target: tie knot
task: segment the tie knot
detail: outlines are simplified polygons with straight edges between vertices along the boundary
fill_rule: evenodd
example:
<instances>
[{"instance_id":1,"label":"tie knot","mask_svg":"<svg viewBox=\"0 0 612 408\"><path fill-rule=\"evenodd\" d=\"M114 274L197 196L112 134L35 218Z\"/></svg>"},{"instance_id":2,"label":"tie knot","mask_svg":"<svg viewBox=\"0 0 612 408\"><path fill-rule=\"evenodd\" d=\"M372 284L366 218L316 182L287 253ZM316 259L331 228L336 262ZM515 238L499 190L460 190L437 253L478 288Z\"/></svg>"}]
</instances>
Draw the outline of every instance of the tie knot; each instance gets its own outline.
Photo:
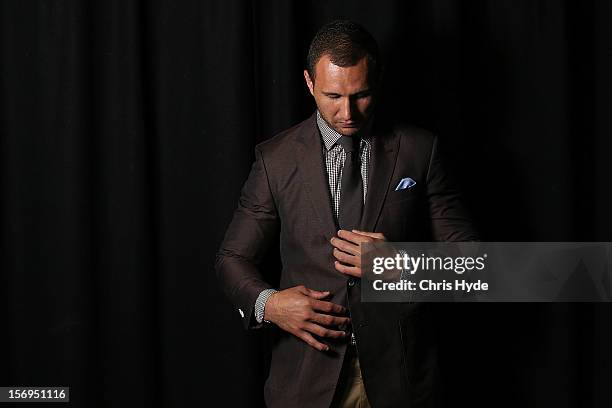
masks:
<instances>
[{"instance_id":1,"label":"tie knot","mask_svg":"<svg viewBox=\"0 0 612 408\"><path fill-rule=\"evenodd\" d=\"M350 153L357 152L359 151L360 143L360 138L357 136L352 137L348 136L341 136L338 142L343 148L346 153Z\"/></svg>"}]
</instances>

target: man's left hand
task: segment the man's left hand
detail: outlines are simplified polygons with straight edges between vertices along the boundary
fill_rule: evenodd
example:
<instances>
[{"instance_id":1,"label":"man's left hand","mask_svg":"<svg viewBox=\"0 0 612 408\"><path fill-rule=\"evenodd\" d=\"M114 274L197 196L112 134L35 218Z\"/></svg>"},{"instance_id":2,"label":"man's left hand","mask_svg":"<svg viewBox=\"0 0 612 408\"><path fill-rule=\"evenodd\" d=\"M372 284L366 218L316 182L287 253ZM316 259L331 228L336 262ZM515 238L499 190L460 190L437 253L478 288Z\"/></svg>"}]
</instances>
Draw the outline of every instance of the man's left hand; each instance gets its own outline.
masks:
<instances>
[{"instance_id":1,"label":"man's left hand","mask_svg":"<svg viewBox=\"0 0 612 408\"><path fill-rule=\"evenodd\" d=\"M344 230L339 230L337 236L333 237L330 242L334 247L333 254L337 260L334 263L335 269L344 274L356 277L361 278L362 274L361 265L361 244L373 242L377 240L387 241L383 233L367 232L355 230L350 231Z\"/></svg>"}]
</instances>

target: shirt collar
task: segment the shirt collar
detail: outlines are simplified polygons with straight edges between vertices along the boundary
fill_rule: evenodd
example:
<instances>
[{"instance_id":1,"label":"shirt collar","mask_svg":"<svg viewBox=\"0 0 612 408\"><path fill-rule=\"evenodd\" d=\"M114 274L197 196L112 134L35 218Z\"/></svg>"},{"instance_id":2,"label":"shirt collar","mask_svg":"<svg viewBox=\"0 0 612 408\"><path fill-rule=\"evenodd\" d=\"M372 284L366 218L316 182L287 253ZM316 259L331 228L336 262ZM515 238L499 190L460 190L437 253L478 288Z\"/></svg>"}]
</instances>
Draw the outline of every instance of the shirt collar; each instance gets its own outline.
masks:
<instances>
[{"instance_id":1,"label":"shirt collar","mask_svg":"<svg viewBox=\"0 0 612 408\"><path fill-rule=\"evenodd\" d=\"M328 151L333 148L336 143L342 136L341 134L329 126L327 122L323 119L318 110L317 111L317 125L323 140L325 147ZM360 131L362 143L369 143L369 133L370 125L369 123L364 127L363 131Z\"/></svg>"}]
</instances>

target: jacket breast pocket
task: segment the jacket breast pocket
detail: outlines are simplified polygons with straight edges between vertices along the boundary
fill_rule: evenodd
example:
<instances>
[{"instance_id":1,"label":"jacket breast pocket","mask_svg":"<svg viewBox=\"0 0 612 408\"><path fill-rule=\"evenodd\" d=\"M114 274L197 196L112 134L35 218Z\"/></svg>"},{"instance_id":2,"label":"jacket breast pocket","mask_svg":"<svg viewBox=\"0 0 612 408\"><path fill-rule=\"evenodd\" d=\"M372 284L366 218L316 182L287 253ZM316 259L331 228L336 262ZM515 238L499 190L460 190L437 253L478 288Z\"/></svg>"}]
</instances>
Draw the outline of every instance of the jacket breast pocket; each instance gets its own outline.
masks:
<instances>
[{"instance_id":1,"label":"jacket breast pocket","mask_svg":"<svg viewBox=\"0 0 612 408\"><path fill-rule=\"evenodd\" d=\"M385 205L391 206L396 205L407 202L411 200L418 200L421 196L421 188L418 186L414 186L412 187L397 191L393 190L388 193Z\"/></svg>"}]
</instances>

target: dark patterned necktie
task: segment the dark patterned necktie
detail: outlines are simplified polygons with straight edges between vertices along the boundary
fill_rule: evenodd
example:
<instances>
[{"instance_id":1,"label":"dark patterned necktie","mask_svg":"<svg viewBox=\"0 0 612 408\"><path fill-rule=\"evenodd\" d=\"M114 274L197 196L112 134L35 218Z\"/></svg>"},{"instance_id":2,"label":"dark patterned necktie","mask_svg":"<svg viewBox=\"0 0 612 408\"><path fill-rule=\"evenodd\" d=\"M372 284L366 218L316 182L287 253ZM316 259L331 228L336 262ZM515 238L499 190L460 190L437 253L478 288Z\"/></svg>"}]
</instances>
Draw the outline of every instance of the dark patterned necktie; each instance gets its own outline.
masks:
<instances>
[{"instance_id":1,"label":"dark patterned necktie","mask_svg":"<svg viewBox=\"0 0 612 408\"><path fill-rule=\"evenodd\" d=\"M341 229L350 230L359 228L363 207L363 182L361 174L359 149L360 145L360 138L356 136L352 137L345 136L341 136L338 142L343 148L346 154L345 162L342 170L341 189L339 208L339 225Z\"/></svg>"}]
</instances>

